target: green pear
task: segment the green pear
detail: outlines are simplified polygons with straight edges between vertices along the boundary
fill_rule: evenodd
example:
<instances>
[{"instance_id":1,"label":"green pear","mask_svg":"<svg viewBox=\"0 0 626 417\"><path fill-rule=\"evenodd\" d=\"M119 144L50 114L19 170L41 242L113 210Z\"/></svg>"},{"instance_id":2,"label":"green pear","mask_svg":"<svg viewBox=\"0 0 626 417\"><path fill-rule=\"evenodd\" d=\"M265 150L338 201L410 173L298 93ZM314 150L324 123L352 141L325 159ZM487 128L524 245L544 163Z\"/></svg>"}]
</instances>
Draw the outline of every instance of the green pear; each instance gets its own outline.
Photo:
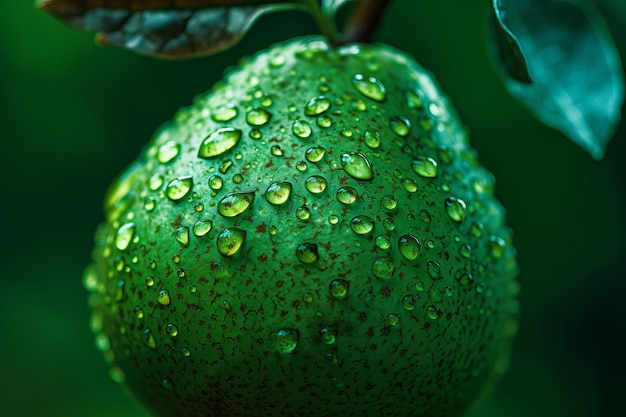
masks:
<instances>
[{"instance_id":1,"label":"green pear","mask_svg":"<svg viewBox=\"0 0 626 417\"><path fill-rule=\"evenodd\" d=\"M105 199L105 221L96 232L93 262L83 277L93 309L92 327L114 380L124 384L155 416L174 417L378 417L457 416L478 400L505 370L518 312L515 252L503 209L494 196L494 178L479 163L455 110L429 74L407 55L386 45L351 45L332 47L322 37L307 37L280 43L245 60L215 86L161 127L139 157L115 182Z\"/></svg>"}]
</instances>

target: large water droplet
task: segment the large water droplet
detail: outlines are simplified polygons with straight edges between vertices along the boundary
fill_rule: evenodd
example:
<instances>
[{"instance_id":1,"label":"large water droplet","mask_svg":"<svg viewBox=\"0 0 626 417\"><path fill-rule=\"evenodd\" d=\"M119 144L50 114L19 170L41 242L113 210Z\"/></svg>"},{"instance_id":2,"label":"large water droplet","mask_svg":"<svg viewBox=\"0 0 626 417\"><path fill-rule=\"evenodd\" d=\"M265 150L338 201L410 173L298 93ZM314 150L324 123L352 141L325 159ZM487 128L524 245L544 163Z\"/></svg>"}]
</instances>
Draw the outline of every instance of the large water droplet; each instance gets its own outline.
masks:
<instances>
[{"instance_id":1,"label":"large water droplet","mask_svg":"<svg viewBox=\"0 0 626 417\"><path fill-rule=\"evenodd\" d=\"M271 333L270 338L275 349L280 353L286 354L291 352L295 350L297 346L299 339L299 332L297 329L289 328L283 328L285 329L280 329Z\"/></svg>"},{"instance_id":2,"label":"large water droplet","mask_svg":"<svg viewBox=\"0 0 626 417\"><path fill-rule=\"evenodd\" d=\"M330 294L333 298L338 299L342 299L346 298L349 286L349 284L346 280L340 279L336 279L330 282L329 288Z\"/></svg>"},{"instance_id":3,"label":"large water droplet","mask_svg":"<svg viewBox=\"0 0 626 417\"><path fill-rule=\"evenodd\" d=\"M224 256L229 257L234 255L240 250L244 243L246 236L246 231L236 228L227 228L218 235L217 240L217 247L219 252Z\"/></svg>"},{"instance_id":4,"label":"large water droplet","mask_svg":"<svg viewBox=\"0 0 626 417\"><path fill-rule=\"evenodd\" d=\"M203 140L198 152L198 157L206 159L213 158L223 154L237 145L241 138L243 132L239 129L232 128L222 128L212 133Z\"/></svg>"},{"instance_id":5,"label":"large water droplet","mask_svg":"<svg viewBox=\"0 0 626 417\"><path fill-rule=\"evenodd\" d=\"M436 320L442 316L442 313L440 309L436 305L432 305L427 307L427 311L426 313L428 318L432 320Z\"/></svg>"},{"instance_id":6,"label":"large water droplet","mask_svg":"<svg viewBox=\"0 0 626 417\"><path fill-rule=\"evenodd\" d=\"M176 202L184 198L191 189L193 184L193 180L191 176L182 176L184 177L179 177L169 182L166 188L166 193L169 199Z\"/></svg>"},{"instance_id":7,"label":"large water droplet","mask_svg":"<svg viewBox=\"0 0 626 417\"><path fill-rule=\"evenodd\" d=\"M179 153L180 149L180 145L173 141L168 141L160 146L157 151L156 157L159 162L164 164L169 162L173 160Z\"/></svg>"},{"instance_id":8,"label":"large water droplet","mask_svg":"<svg viewBox=\"0 0 626 417\"><path fill-rule=\"evenodd\" d=\"M300 220L305 221L309 219L310 217L310 209L306 206L301 206L297 208L295 213L297 218Z\"/></svg>"},{"instance_id":9,"label":"large water droplet","mask_svg":"<svg viewBox=\"0 0 626 417\"><path fill-rule=\"evenodd\" d=\"M176 240L181 244L185 246L188 246L189 242L189 231L187 227L180 227L175 231L174 235Z\"/></svg>"},{"instance_id":10,"label":"large water droplet","mask_svg":"<svg viewBox=\"0 0 626 417\"><path fill-rule=\"evenodd\" d=\"M238 114L238 110L236 106L232 104L228 104L215 110L211 115L212 119L217 122L227 122L235 118Z\"/></svg>"},{"instance_id":11,"label":"large water droplet","mask_svg":"<svg viewBox=\"0 0 626 417\"><path fill-rule=\"evenodd\" d=\"M317 116L328 110L331 104L330 100L325 97L322 96L311 99L306 105L305 108L305 115L310 116Z\"/></svg>"},{"instance_id":12,"label":"large water droplet","mask_svg":"<svg viewBox=\"0 0 626 417\"><path fill-rule=\"evenodd\" d=\"M445 200L445 206L446 212L451 219L456 222L462 222L465 218L466 214L465 209L466 211L466 205L464 201L453 197L450 197Z\"/></svg>"},{"instance_id":13,"label":"large water droplet","mask_svg":"<svg viewBox=\"0 0 626 417\"><path fill-rule=\"evenodd\" d=\"M411 234L407 234L400 237L398 243L399 250L403 257L409 260L415 260L419 255L421 246L420 242L418 238Z\"/></svg>"},{"instance_id":14,"label":"large water droplet","mask_svg":"<svg viewBox=\"0 0 626 417\"><path fill-rule=\"evenodd\" d=\"M233 192L224 196L218 204L218 213L225 217L235 217L245 212L249 208L253 201L255 196L254 192Z\"/></svg>"},{"instance_id":15,"label":"large water droplet","mask_svg":"<svg viewBox=\"0 0 626 417\"><path fill-rule=\"evenodd\" d=\"M350 225L352 229L356 234L361 235L365 235L369 233L373 230L374 224L373 220L369 217L364 215L359 216L355 217L351 220Z\"/></svg>"},{"instance_id":16,"label":"large water droplet","mask_svg":"<svg viewBox=\"0 0 626 417\"><path fill-rule=\"evenodd\" d=\"M381 203L383 207L386 211L395 211L397 207L398 203L398 201L396 197L392 195L386 195L381 199Z\"/></svg>"},{"instance_id":17,"label":"large water droplet","mask_svg":"<svg viewBox=\"0 0 626 417\"><path fill-rule=\"evenodd\" d=\"M317 147L313 147L308 149L305 153L305 158L310 162L314 162L312 163L318 162L324 157L326 150L325 148L318 146Z\"/></svg>"},{"instance_id":18,"label":"large water droplet","mask_svg":"<svg viewBox=\"0 0 626 417\"><path fill-rule=\"evenodd\" d=\"M246 122L252 126L262 126L268 123L272 116L270 112L262 108L256 107L248 111L246 115Z\"/></svg>"},{"instance_id":19,"label":"large water droplet","mask_svg":"<svg viewBox=\"0 0 626 417\"><path fill-rule=\"evenodd\" d=\"M353 204L358 198L358 194L355 188L349 186L345 186L338 189L336 195L337 195L337 199L340 203L348 205Z\"/></svg>"},{"instance_id":20,"label":"large water droplet","mask_svg":"<svg viewBox=\"0 0 626 417\"><path fill-rule=\"evenodd\" d=\"M430 259L427 263L427 270L430 277L434 280L438 280L442 278L441 271L441 267L439 263L435 261L431 260Z\"/></svg>"},{"instance_id":21,"label":"large water droplet","mask_svg":"<svg viewBox=\"0 0 626 417\"><path fill-rule=\"evenodd\" d=\"M205 235L211 230L212 226L212 221L210 220L199 220L194 223L192 230L195 236L200 237L204 236Z\"/></svg>"},{"instance_id":22,"label":"large water droplet","mask_svg":"<svg viewBox=\"0 0 626 417\"><path fill-rule=\"evenodd\" d=\"M312 263L318 260L318 249L316 244L312 243L304 243L299 245L296 249L296 255L299 260L304 263Z\"/></svg>"},{"instance_id":23,"label":"large water droplet","mask_svg":"<svg viewBox=\"0 0 626 417\"><path fill-rule=\"evenodd\" d=\"M373 149L379 148L381 140L380 137L380 133L377 131L372 131L368 130L364 132L363 139L364 143L369 147Z\"/></svg>"},{"instance_id":24,"label":"large water droplet","mask_svg":"<svg viewBox=\"0 0 626 417\"><path fill-rule=\"evenodd\" d=\"M368 181L373 179L373 171L370 162L363 154L354 152L342 154L341 159L342 166L346 173L357 180Z\"/></svg>"},{"instance_id":25,"label":"large water droplet","mask_svg":"<svg viewBox=\"0 0 626 417\"><path fill-rule=\"evenodd\" d=\"M276 205L281 205L287 202L290 196L292 189L292 184L288 182L283 181L281 182L275 182L270 185L266 191L265 196L266 200L270 203Z\"/></svg>"},{"instance_id":26,"label":"large water droplet","mask_svg":"<svg viewBox=\"0 0 626 417\"><path fill-rule=\"evenodd\" d=\"M318 194L324 192L327 186L327 179L319 175L314 175L309 177L305 181L305 188L310 192L314 194Z\"/></svg>"},{"instance_id":27,"label":"large water droplet","mask_svg":"<svg viewBox=\"0 0 626 417\"><path fill-rule=\"evenodd\" d=\"M386 90L384 85L379 80L374 77L366 77L361 74L356 74L352 79L352 83L356 90L360 92L364 96L375 101L381 102L385 100L386 96Z\"/></svg>"},{"instance_id":28,"label":"large water droplet","mask_svg":"<svg viewBox=\"0 0 626 417\"><path fill-rule=\"evenodd\" d=\"M292 131L294 134L300 138L306 138L310 137L312 133L312 129L310 124L305 120L297 119L299 120L294 121L292 125Z\"/></svg>"},{"instance_id":29,"label":"large water droplet","mask_svg":"<svg viewBox=\"0 0 626 417\"><path fill-rule=\"evenodd\" d=\"M415 160L410 163L414 171L419 175L425 178L436 178L438 171L438 164L433 158L420 156Z\"/></svg>"},{"instance_id":30,"label":"large water droplet","mask_svg":"<svg viewBox=\"0 0 626 417\"><path fill-rule=\"evenodd\" d=\"M381 258L375 260L372 265L372 272L375 277L387 280L391 278L395 270L395 267L393 259L385 257Z\"/></svg>"},{"instance_id":31,"label":"large water droplet","mask_svg":"<svg viewBox=\"0 0 626 417\"><path fill-rule=\"evenodd\" d=\"M157 295L157 302L162 305L167 305L171 304L171 299L170 294L168 290L164 289L164 290L159 291Z\"/></svg>"},{"instance_id":32,"label":"large water droplet","mask_svg":"<svg viewBox=\"0 0 626 417\"><path fill-rule=\"evenodd\" d=\"M127 223L119 227L116 234L115 240L115 244L117 249L122 251L127 249L133 238L136 230L136 223Z\"/></svg>"},{"instance_id":33,"label":"large water droplet","mask_svg":"<svg viewBox=\"0 0 626 417\"><path fill-rule=\"evenodd\" d=\"M410 121L406 118L402 116L391 117L389 124L392 130L398 135L402 137L408 136L410 132L411 125Z\"/></svg>"}]
</instances>

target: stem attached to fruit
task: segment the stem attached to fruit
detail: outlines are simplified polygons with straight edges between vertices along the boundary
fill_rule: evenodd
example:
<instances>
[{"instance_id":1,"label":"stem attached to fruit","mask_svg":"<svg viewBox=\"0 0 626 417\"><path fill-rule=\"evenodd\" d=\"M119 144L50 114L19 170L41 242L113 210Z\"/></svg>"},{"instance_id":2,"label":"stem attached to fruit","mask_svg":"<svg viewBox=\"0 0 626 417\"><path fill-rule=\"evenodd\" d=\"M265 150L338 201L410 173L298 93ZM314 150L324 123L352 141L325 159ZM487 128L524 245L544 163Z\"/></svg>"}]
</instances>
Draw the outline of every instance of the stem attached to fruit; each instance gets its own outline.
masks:
<instances>
[{"instance_id":1,"label":"stem attached to fruit","mask_svg":"<svg viewBox=\"0 0 626 417\"><path fill-rule=\"evenodd\" d=\"M358 2L345 30L339 40L339 44L356 43L369 43L374 32L380 22L386 8L391 2L391 0L362 0Z\"/></svg>"}]
</instances>

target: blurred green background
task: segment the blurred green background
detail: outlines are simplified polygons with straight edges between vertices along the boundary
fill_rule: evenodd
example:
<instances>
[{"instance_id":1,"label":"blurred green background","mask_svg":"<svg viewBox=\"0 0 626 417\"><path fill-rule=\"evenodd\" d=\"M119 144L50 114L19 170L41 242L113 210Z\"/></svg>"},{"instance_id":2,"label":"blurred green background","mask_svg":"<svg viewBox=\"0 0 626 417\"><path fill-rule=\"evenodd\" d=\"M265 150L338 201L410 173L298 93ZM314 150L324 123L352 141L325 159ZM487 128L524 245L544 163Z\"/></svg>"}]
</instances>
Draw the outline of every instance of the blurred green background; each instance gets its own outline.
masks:
<instances>
[{"instance_id":1,"label":"blurred green background","mask_svg":"<svg viewBox=\"0 0 626 417\"><path fill-rule=\"evenodd\" d=\"M86 295L80 283L83 268L89 263L94 229L102 218L101 201L108 184L136 156L155 128L220 78L225 68L236 63L238 58L286 38L316 32L308 17L296 13L264 17L240 44L219 56L180 62L157 61L117 49L95 47L92 34L73 31L33 7L32 0L0 1L0 171L4 238L0 240L0 415L6 417L147 417L146 413L108 377L107 369L89 331ZM509 222L514 231L521 269L523 317L510 371L491 397L471 416L557 416L580 417L626 415L625 353L626 309L625 237L626 191L626 123L622 124L603 161L596 162L565 138L535 121L508 96L489 66L483 40L486 0L395 0L376 39L410 52L434 73L461 113L482 161L497 177L497 194L507 208ZM626 1L603 1L622 54L626 58Z\"/></svg>"}]
</instances>

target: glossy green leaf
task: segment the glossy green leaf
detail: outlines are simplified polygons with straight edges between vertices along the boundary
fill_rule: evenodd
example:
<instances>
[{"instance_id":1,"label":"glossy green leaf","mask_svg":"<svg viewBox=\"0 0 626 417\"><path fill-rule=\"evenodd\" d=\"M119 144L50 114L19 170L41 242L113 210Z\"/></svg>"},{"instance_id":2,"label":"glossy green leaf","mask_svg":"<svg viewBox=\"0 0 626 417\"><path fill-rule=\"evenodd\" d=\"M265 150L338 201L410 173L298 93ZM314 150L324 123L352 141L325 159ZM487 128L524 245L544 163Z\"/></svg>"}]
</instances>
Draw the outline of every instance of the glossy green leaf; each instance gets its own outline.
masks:
<instances>
[{"instance_id":1,"label":"glossy green leaf","mask_svg":"<svg viewBox=\"0 0 626 417\"><path fill-rule=\"evenodd\" d=\"M502 23L502 29L509 32L519 48L519 52L527 64L528 81L524 81L522 61L515 61L515 45L509 41L509 51L502 52L502 41L494 34L494 54L509 92L526 106L536 118L565 134L597 159L602 158L605 148L620 122L622 105L624 100L624 72L617 50L600 14L589 3L552 0L493 0L493 6Z\"/></svg>"},{"instance_id":2,"label":"glossy green leaf","mask_svg":"<svg viewBox=\"0 0 626 417\"><path fill-rule=\"evenodd\" d=\"M525 56L522 51L518 40L509 28L509 18L507 9L504 0L492 0L493 10L492 39L494 43L498 60L508 76L522 83L530 83L531 81Z\"/></svg>"},{"instance_id":3,"label":"glossy green leaf","mask_svg":"<svg viewBox=\"0 0 626 417\"><path fill-rule=\"evenodd\" d=\"M53 0L39 0L38 6L68 24L79 29L100 31L96 38L98 43L118 46L133 50L139 53L164 58L184 58L211 54L229 48L240 40L260 16L267 13L303 7L304 0Z\"/></svg>"}]
</instances>

